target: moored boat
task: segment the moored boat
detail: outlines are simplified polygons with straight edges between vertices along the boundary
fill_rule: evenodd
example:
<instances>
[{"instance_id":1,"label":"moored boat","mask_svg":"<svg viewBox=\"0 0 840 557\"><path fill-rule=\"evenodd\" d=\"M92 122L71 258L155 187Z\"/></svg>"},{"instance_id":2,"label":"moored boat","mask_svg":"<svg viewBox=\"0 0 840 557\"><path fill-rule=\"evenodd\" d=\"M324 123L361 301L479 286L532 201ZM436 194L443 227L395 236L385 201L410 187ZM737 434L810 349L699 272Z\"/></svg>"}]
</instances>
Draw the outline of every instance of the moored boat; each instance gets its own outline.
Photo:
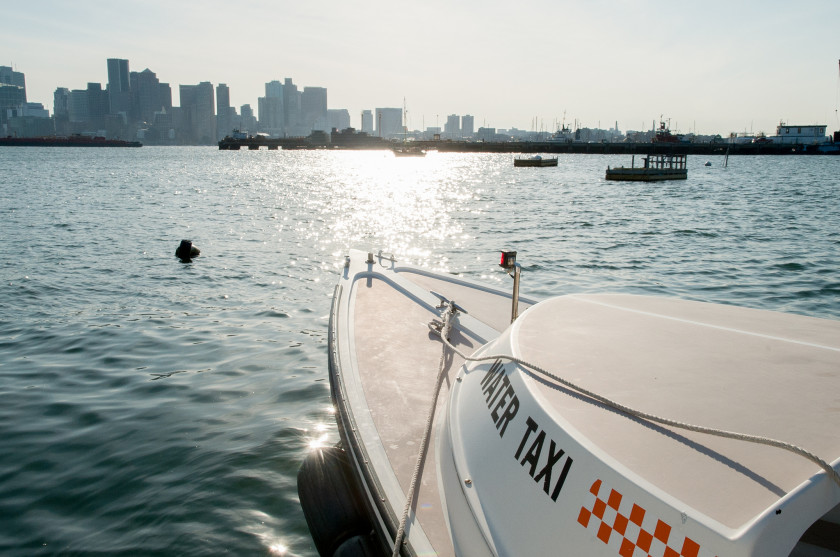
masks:
<instances>
[{"instance_id":1,"label":"moored boat","mask_svg":"<svg viewBox=\"0 0 840 557\"><path fill-rule=\"evenodd\" d=\"M558 166L558 157L544 157L540 155L536 155L531 157L514 157L514 167L543 167Z\"/></svg>"},{"instance_id":2,"label":"moored boat","mask_svg":"<svg viewBox=\"0 0 840 557\"><path fill-rule=\"evenodd\" d=\"M353 548L367 555L614 555L755 556L823 555L840 553L840 442L835 423L840 387L840 322L724 305L623 294L577 294L537 301L518 296L519 270L514 254L506 253L501 263L514 277L514 292L401 263L389 256L351 251L335 289L329 328L329 375L342 446L312 453L298 475L301 502L320 554L335 555Z\"/></svg>"},{"instance_id":3,"label":"moored boat","mask_svg":"<svg viewBox=\"0 0 840 557\"><path fill-rule=\"evenodd\" d=\"M631 161L631 167L618 167L612 168L608 166L605 176L605 180L630 181L653 181L687 179L686 155L649 155L643 158L643 166L635 168L635 155Z\"/></svg>"},{"instance_id":4,"label":"moored boat","mask_svg":"<svg viewBox=\"0 0 840 557\"><path fill-rule=\"evenodd\" d=\"M396 157L426 157L426 152L418 146L408 145L403 145L398 147L393 148L393 152Z\"/></svg>"}]
</instances>

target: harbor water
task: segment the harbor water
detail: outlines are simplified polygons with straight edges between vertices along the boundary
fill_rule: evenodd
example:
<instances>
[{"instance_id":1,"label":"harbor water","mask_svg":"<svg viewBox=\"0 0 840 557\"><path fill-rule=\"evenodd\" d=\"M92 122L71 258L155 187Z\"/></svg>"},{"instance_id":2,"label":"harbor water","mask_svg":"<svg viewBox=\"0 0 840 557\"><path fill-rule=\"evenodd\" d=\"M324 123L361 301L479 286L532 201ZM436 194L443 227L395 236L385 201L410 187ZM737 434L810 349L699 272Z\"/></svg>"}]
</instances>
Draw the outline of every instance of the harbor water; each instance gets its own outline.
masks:
<instances>
[{"instance_id":1,"label":"harbor water","mask_svg":"<svg viewBox=\"0 0 840 557\"><path fill-rule=\"evenodd\" d=\"M430 153L426 158L396 158L384 151L222 151L207 147L117 149L0 147L0 462L0 554L7 556L68 555L316 555L297 498L296 473L311 446L338 442L327 379L327 326L332 292L348 248L393 253L397 259L509 286L512 280L497 266L499 249L514 249L523 268L521 292L537 298L576 292L624 292L661 295L840 319L840 157L776 156L689 159L688 180L657 183L606 182L605 168L631 162L622 155L562 155L555 168L513 168L513 155ZM185 264L173 255L182 239L191 239L202 255Z\"/></svg>"}]
</instances>

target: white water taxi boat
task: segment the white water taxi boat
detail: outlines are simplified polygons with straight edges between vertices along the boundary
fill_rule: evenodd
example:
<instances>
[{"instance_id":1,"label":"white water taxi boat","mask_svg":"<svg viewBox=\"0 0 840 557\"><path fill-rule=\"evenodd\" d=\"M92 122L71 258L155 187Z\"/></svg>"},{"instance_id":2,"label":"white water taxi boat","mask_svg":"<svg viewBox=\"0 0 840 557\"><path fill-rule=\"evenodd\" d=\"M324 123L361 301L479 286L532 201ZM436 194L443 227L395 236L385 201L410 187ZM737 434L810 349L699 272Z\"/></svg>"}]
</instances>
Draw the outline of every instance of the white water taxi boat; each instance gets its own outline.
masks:
<instances>
[{"instance_id":1,"label":"white water taxi boat","mask_svg":"<svg viewBox=\"0 0 840 557\"><path fill-rule=\"evenodd\" d=\"M733 306L624 294L578 294L537 301L518 297L519 269L513 253L504 254L502 264L514 275L514 292L400 263L392 257L353 251L347 258L335 291L329 329L329 373L342 445L312 452L297 478L301 503L320 555L633 556L819 556L840 554L840 322Z\"/></svg>"}]
</instances>

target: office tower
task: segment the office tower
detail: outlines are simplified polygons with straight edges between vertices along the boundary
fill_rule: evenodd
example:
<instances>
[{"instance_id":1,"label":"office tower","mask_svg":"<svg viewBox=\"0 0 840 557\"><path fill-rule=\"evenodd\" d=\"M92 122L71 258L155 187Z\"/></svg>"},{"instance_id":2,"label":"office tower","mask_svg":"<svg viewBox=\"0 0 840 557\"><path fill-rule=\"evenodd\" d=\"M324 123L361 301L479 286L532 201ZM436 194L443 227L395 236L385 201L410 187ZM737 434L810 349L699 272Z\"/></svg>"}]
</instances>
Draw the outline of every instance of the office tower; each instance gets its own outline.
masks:
<instances>
[{"instance_id":1,"label":"office tower","mask_svg":"<svg viewBox=\"0 0 840 557\"><path fill-rule=\"evenodd\" d=\"M283 86L284 120L284 125L287 135L292 136L303 136L308 134L309 130L303 130L301 124L301 94L293 83L291 78L285 78Z\"/></svg>"},{"instance_id":2,"label":"office tower","mask_svg":"<svg viewBox=\"0 0 840 557\"><path fill-rule=\"evenodd\" d=\"M469 139L472 139L474 132L474 117L471 115L464 115L461 119L461 137Z\"/></svg>"},{"instance_id":3,"label":"office tower","mask_svg":"<svg viewBox=\"0 0 840 557\"><path fill-rule=\"evenodd\" d=\"M373 135L374 131L374 122L373 115L372 111L368 110L363 110L361 114L361 131L368 134Z\"/></svg>"},{"instance_id":4,"label":"office tower","mask_svg":"<svg viewBox=\"0 0 840 557\"><path fill-rule=\"evenodd\" d=\"M216 130L214 92L211 82L202 82L197 85L179 85L182 132L182 138L186 143L211 144L216 141Z\"/></svg>"},{"instance_id":5,"label":"office tower","mask_svg":"<svg viewBox=\"0 0 840 557\"><path fill-rule=\"evenodd\" d=\"M0 66L0 84L13 85L23 88L25 91L25 75L21 72L14 71L12 67L4 66Z\"/></svg>"},{"instance_id":6,"label":"office tower","mask_svg":"<svg viewBox=\"0 0 840 557\"><path fill-rule=\"evenodd\" d=\"M249 103L240 106L240 131L252 131L257 129L257 120Z\"/></svg>"},{"instance_id":7,"label":"office tower","mask_svg":"<svg viewBox=\"0 0 840 557\"><path fill-rule=\"evenodd\" d=\"M88 120L101 120L104 116L109 113L109 101L107 91L104 91L100 83L87 83Z\"/></svg>"},{"instance_id":8,"label":"office tower","mask_svg":"<svg viewBox=\"0 0 840 557\"><path fill-rule=\"evenodd\" d=\"M131 111L130 80L128 60L120 59L107 59L108 81L107 89L109 97L111 114L125 113L127 116Z\"/></svg>"},{"instance_id":9,"label":"office tower","mask_svg":"<svg viewBox=\"0 0 840 557\"><path fill-rule=\"evenodd\" d=\"M265 97L258 98L258 106L259 126L261 130L275 137L280 137L285 135L286 122L284 104L284 87L282 83L276 80L274 80L265 84Z\"/></svg>"},{"instance_id":10,"label":"office tower","mask_svg":"<svg viewBox=\"0 0 840 557\"><path fill-rule=\"evenodd\" d=\"M402 109L398 108L376 108L376 135L383 138L388 138L401 137L403 134Z\"/></svg>"},{"instance_id":11,"label":"office tower","mask_svg":"<svg viewBox=\"0 0 840 557\"><path fill-rule=\"evenodd\" d=\"M444 128L444 133L447 139L454 139L460 137L461 130L460 117L454 114L448 116Z\"/></svg>"},{"instance_id":12,"label":"office tower","mask_svg":"<svg viewBox=\"0 0 840 557\"><path fill-rule=\"evenodd\" d=\"M219 84L216 88L216 117L217 139L220 139L231 133L233 128L231 118L229 87L225 84Z\"/></svg>"},{"instance_id":13,"label":"office tower","mask_svg":"<svg viewBox=\"0 0 840 557\"><path fill-rule=\"evenodd\" d=\"M15 72L11 67L5 66L0 66L0 124L7 122L7 110L19 107L26 103L25 77L22 72Z\"/></svg>"},{"instance_id":14,"label":"office tower","mask_svg":"<svg viewBox=\"0 0 840 557\"><path fill-rule=\"evenodd\" d=\"M330 130L336 129L340 131L351 127L350 118L350 112L346 109L328 109L327 118L328 116L328 126Z\"/></svg>"},{"instance_id":15,"label":"office tower","mask_svg":"<svg viewBox=\"0 0 840 557\"><path fill-rule=\"evenodd\" d=\"M133 107L132 116L139 122L152 123L154 119L154 114L165 109L168 102L171 109L171 92L168 92L168 100L162 97L162 93L167 94L161 85L155 73L147 68L141 72L130 72L130 88Z\"/></svg>"},{"instance_id":16,"label":"office tower","mask_svg":"<svg viewBox=\"0 0 840 557\"><path fill-rule=\"evenodd\" d=\"M167 111L171 111L172 107L172 97L171 88L169 83L159 83L159 100L163 109Z\"/></svg>"},{"instance_id":17,"label":"office tower","mask_svg":"<svg viewBox=\"0 0 840 557\"><path fill-rule=\"evenodd\" d=\"M87 122L89 119L89 109L88 94L87 90L70 90L68 109L69 121L74 123Z\"/></svg>"},{"instance_id":18,"label":"office tower","mask_svg":"<svg viewBox=\"0 0 840 557\"><path fill-rule=\"evenodd\" d=\"M53 113L56 120L67 120L69 117L69 110L68 106L70 93L69 89L62 87L55 89L54 96Z\"/></svg>"},{"instance_id":19,"label":"office tower","mask_svg":"<svg viewBox=\"0 0 840 557\"><path fill-rule=\"evenodd\" d=\"M328 131L327 106L327 89L322 87L304 87L301 97L301 103L302 123L305 129L312 130Z\"/></svg>"}]
</instances>

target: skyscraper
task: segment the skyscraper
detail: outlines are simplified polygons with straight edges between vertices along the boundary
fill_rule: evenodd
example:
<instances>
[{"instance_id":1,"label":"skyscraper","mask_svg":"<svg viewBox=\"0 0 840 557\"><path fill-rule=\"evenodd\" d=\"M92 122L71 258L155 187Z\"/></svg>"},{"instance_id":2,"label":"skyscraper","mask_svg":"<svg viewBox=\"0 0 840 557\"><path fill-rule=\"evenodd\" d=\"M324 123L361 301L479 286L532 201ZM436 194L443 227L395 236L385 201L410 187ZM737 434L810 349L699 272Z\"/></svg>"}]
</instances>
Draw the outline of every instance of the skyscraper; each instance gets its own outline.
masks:
<instances>
[{"instance_id":1,"label":"skyscraper","mask_svg":"<svg viewBox=\"0 0 840 557\"><path fill-rule=\"evenodd\" d=\"M216 119L217 139L221 139L232 132L229 87L225 84L219 84L216 88Z\"/></svg>"},{"instance_id":2,"label":"skyscraper","mask_svg":"<svg viewBox=\"0 0 840 557\"><path fill-rule=\"evenodd\" d=\"M108 79L107 89L110 103L110 114L122 113L129 114L131 110L130 81L129 66L128 60L122 59L107 59Z\"/></svg>"},{"instance_id":3,"label":"skyscraper","mask_svg":"<svg viewBox=\"0 0 840 557\"><path fill-rule=\"evenodd\" d=\"M276 80L274 80L265 84L265 97L258 98L258 112L260 127L261 130L277 137L284 135L286 124L284 104L284 85Z\"/></svg>"},{"instance_id":4,"label":"skyscraper","mask_svg":"<svg viewBox=\"0 0 840 557\"><path fill-rule=\"evenodd\" d=\"M69 108L68 108L70 92L68 88L58 87L54 93L54 98L53 113L56 120L67 120L69 117Z\"/></svg>"},{"instance_id":5,"label":"skyscraper","mask_svg":"<svg viewBox=\"0 0 840 557\"><path fill-rule=\"evenodd\" d=\"M461 125L459 116L453 114L448 116L444 128L444 134L447 139L455 139L460 137L461 131Z\"/></svg>"},{"instance_id":6,"label":"skyscraper","mask_svg":"<svg viewBox=\"0 0 840 557\"><path fill-rule=\"evenodd\" d=\"M291 78L285 78L283 86L283 93L284 125L287 135L294 136L301 136L306 135L308 131L303 130L301 124L301 95Z\"/></svg>"},{"instance_id":7,"label":"skyscraper","mask_svg":"<svg viewBox=\"0 0 840 557\"><path fill-rule=\"evenodd\" d=\"M461 137L471 139L474 134L474 117L471 115L464 115L461 119Z\"/></svg>"},{"instance_id":8,"label":"skyscraper","mask_svg":"<svg viewBox=\"0 0 840 557\"><path fill-rule=\"evenodd\" d=\"M403 111L399 108L376 108L376 117L377 135L383 138L392 138L401 136L403 133Z\"/></svg>"},{"instance_id":9,"label":"skyscraper","mask_svg":"<svg viewBox=\"0 0 840 557\"><path fill-rule=\"evenodd\" d=\"M190 143L211 144L216 141L216 130L214 92L211 82L202 82L197 85L179 85L180 105L183 121L183 139Z\"/></svg>"},{"instance_id":10,"label":"skyscraper","mask_svg":"<svg viewBox=\"0 0 840 557\"><path fill-rule=\"evenodd\" d=\"M368 110L363 110L361 114L361 131L369 134L373 136L374 130L374 124L373 115L372 111Z\"/></svg>"},{"instance_id":11,"label":"skyscraper","mask_svg":"<svg viewBox=\"0 0 840 557\"><path fill-rule=\"evenodd\" d=\"M132 103L134 108L132 112L133 117L142 122L151 123L154 121L154 114L166 108L167 99L163 98L161 85L155 73L147 68L141 72L130 72L130 86ZM168 100L171 109L171 95Z\"/></svg>"},{"instance_id":12,"label":"skyscraper","mask_svg":"<svg viewBox=\"0 0 840 557\"><path fill-rule=\"evenodd\" d=\"M304 87L301 98L302 125L309 130L315 130L328 131L327 104L327 89L322 87Z\"/></svg>"},{"instance_id":13,"label":"skyscraper","mask_svg":"<svg viewBox=\"0 0 840 557\"><path fill-rule=\"evenodd\" d=\"M0 66L0 124L4 124L7 119L6 113L8 109L20 107L26 103L25 77L23 73L13 71L11 67L4 66Z\"/></svg>"},{"instance_id":14,"label":"skyscraper","mask_svg":"<svg viewBox=\"0 0 840 557\"><path fill-rule=\"evenodd\" d=\"M103 117L109 113L109 101L107 92L103 90L100 83L87 83L88 116L89 120L98 120L100 122Z\"/></svg>"},{"instance_id":15,"label":"skyscraper","mask_svg":"<svg viewBox=\"0 0 840 557\"><path fill-rule=\"evenodd\" d=\"M25 75L21 72L14 71L12 67L4 66L0 66L0 84L11 85L19 87L24 90L24 100L25 98Z\"/></svg>"},{"instance_id":16,"label":"skyscraper","mask_svg":"<svg viewBox=\"0 0 840 557\"><path fill-rule=\"evenodd\" d=\"M351 126L350 121L350 112L346 109L328 109L328 126L330 130L335 129L340 131L348 128Z\"/></svg>"}]
</instances>

